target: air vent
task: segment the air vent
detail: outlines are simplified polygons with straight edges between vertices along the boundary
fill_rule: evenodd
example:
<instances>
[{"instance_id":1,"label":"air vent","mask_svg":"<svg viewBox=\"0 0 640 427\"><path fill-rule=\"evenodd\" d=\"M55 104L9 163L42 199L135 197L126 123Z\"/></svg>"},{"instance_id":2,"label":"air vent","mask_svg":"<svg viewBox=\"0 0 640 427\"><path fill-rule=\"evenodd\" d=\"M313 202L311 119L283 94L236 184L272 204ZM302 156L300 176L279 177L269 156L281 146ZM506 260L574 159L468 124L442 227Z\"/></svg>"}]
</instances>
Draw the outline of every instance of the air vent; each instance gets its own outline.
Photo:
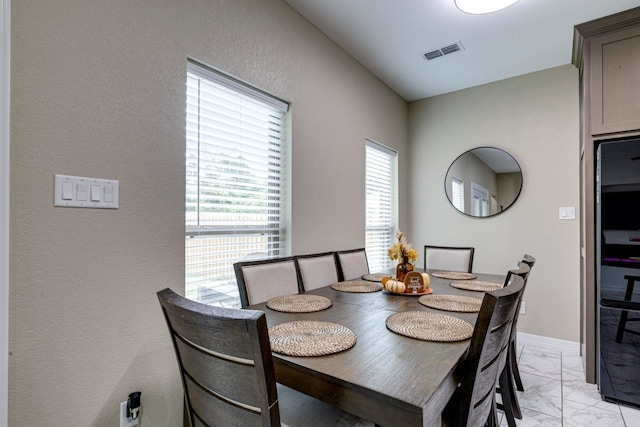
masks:
<instances>
[{"instance_id":1,"label":"air vent","mask_svg":"<svg viewBox=\"0 0 640 427\"><path fill-rule=\"evenodd\" d=\"M435 49L430 50L422 54L423 58L426 60L431 60L447 55L457 52L464 51L464 47L460 41L456 41L458 42L451 43L445 46Z\"/></svg>"}]
</instances>

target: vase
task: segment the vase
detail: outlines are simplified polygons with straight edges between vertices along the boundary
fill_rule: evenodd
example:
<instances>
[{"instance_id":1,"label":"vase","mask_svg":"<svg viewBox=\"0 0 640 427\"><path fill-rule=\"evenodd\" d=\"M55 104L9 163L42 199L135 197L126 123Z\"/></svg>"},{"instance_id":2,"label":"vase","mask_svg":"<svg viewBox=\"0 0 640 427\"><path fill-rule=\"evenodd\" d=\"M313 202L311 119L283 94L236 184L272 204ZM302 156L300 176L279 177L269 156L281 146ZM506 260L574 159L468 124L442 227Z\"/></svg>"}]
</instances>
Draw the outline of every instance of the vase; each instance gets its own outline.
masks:
<instances>
[{"instance_id":1,"label":"vase","mask_svg":"<svg viewBox=\"0 0 640 427\"><path fill-rule=\"evenodd\" d=\"M399 262L396 268L396 276L397 280L402 281L404 281L406 274L414 270L414 266L409 261L407 257L403 257L401 262Z\"/></svg>"}]
</instances>

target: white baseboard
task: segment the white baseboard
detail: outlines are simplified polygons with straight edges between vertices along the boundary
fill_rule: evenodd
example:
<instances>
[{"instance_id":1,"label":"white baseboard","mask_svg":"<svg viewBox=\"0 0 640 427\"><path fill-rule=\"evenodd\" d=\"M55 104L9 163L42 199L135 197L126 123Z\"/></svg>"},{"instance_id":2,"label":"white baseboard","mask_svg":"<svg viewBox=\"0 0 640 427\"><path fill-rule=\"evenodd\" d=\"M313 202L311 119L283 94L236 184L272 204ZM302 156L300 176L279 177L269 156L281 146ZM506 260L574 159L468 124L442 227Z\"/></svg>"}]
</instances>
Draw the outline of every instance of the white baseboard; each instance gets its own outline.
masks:
<instances>
[{"instance_id":1,"label":"white baseboard","mask_svg":"<svg viewBox=\"0 0 640 427\"><path fill-rule=\"evenodd\" d=\"M555 351L561 352L563 355L572 356L581 356L581 348L580 343L541 336L518 332L517 335L517 343L521 345L533 347L544 350Z\"/></svg>"}]
</instances>

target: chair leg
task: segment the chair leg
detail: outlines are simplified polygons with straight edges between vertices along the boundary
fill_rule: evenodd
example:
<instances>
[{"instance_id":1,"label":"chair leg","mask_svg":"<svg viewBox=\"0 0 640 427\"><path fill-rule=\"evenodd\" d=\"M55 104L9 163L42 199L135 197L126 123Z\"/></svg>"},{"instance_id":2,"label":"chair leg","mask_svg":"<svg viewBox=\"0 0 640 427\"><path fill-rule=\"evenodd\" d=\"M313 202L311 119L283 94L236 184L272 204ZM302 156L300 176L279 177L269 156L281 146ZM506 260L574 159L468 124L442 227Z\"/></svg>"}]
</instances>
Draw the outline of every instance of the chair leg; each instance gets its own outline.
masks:
<instances>
[{"instance_id":1,"label":"chair leg","mask_svg":"<svg viewBox=\"0 0 640 427\"><path fill-rule=\"evenodd\" d=\"M510 368L517 390L523 392L524 389L517 362L517 353L516 348L515 339L510 342L509 349L508 361L507 362L510 366Z\"/></svg>"},{"instance_id":2,"label":"chair leg","mask_svg":"<svg viewBox=\"0 0 640 427\"><path fill-rule=\"evenodd\" d=\"M628 317L628 312L627 310L623 310L621 314L617 331L615 341L617 343L621 343L625 330Z\"/></svg>"},{"instance_id":3,"label":"chair leg","mask_svg":"<svg viewBox=\"0 0 640 427\"><path fill-rule=\"evenodd\" d=\"M621 343L625 331L626 325L628 318L628 311L623 309L620 319L616 335L615 342L617 343ZM628 280L624 300L629 302L632 298L635 281L639 277L627 275L623 276Z\"/></svg>"},{"instance_id":4,"label":"chair leg","mask_svg":"<svg viewBox=\"0 0 640 427\"><path fill-rule=\"evenodd\" d=\"M507 363L499 378L500 392L502 396L502 404L501 406L503 410L509 427L516 427L516 423L515 419L517 418L521 419L521 414L518 401L508 367Z\"/></svg>"}]
</instances>

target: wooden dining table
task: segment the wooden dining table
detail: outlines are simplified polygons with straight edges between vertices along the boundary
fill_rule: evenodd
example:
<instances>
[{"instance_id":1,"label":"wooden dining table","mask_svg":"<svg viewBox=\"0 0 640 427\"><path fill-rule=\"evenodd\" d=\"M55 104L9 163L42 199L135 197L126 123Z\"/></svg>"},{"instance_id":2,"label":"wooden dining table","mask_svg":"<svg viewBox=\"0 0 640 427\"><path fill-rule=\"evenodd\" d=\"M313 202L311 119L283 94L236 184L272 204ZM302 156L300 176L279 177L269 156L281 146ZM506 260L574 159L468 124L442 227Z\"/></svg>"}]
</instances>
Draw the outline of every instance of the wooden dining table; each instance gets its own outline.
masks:
<instances>
[{"instance_id":1,"label":"wooden dining table","mask_svg":"<svg viewBox=\"0 0 640 427\"><path fill-rule=\"evenodd\" d=\"M265 303L252 305L248 308L265 311L268 327L288 322L305 320L330 322L342 325L356 334L356 344L347 350L324 356L300 357L273 353L276 378L277 382L323 401L382 426L401 426L406 427L440 425L442 412L455 390L459 381L456 368L469 346L470 339L456 342L436 342L419 340L392 332L386 325L387 318L395 313L417 310L443 314L459 318L474 325L478 313L464 313L436 310L420 304L418 296L392 294L385 290L367 293L354 293L337 291L328 286L305 293L324 296L333 302L330 308L310 313L289 313L271 310ZM438 278L430 274L433 294L461 295L482 298L484 293L450 287L452 280ZM477 274L476 280L503 283L505 275Z\"/></svg>"}]
</instances>

